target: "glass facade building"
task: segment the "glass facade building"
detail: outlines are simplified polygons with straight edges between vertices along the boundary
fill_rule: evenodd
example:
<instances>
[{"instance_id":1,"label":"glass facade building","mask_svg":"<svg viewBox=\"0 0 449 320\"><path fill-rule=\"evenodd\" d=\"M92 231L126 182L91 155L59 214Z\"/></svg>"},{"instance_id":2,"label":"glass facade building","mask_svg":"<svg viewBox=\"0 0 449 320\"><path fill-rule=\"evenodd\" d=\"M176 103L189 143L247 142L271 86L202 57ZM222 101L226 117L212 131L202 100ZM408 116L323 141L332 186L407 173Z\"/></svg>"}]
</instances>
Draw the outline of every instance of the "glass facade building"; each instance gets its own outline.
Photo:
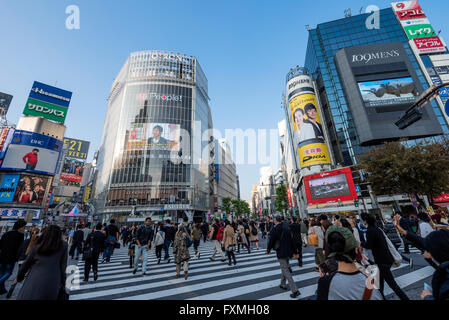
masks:
<instances>
[{"instance_id":1,"label":"glass facade building","mask_svg":"<svg viewBox=\"0 0 449 320\"><path fill-rule=\"evenodd\" d=\"M362 147L359 142L353 119L344 94L334 60L335 55L339 49L356 46L397 42L402 42L421 83L424 88L428 88L429 86L408 43L408 40L392 9L388 8L380 10L380 29L368 29L365 23L370 14L363 14L320 24L314 29L310 30L306 55L304 66L317 82L319 92L318 92L330 137L335 161L345 166L357 164L357 156L372 147ZM437 104L433 100L431 104L444 133L449 133L449 128ZM407 143L412 143L417 140L411 140Z\"/></svg>"},{"instance_id":2,"label":"glass facade building","mask_svg":"<svg viewBox=\"0 0 449 320\"><path fill-rule=\"evenodd\" d=\"M96 205L99 212L104 214L104 220L114 217L123 222L132 213L142 216L152 216L154 220L163 215L176 219L182 218L184 211L194 212L197 218L202 217L208 211L211 192L210 179L211 173L210 159L213 149L210 145L211 138L207 132L211 132L212 121L209 103L207 80L195 57L173 52L157 51L144 51L131 54L114 81L108 101L108 106L98 158L98 177L96 183Z\"/></svg>"}]
</instances>

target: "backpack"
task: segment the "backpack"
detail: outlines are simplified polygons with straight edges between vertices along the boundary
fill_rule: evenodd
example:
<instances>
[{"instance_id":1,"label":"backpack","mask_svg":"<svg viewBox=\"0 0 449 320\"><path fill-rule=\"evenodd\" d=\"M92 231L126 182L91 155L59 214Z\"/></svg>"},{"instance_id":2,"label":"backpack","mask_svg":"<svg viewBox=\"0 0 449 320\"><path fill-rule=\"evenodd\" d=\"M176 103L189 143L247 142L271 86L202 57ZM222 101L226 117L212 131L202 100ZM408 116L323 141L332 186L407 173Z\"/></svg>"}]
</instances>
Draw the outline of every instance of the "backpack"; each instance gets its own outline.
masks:
<instances>
[{"instance_id":1,"label":"backpack","mask_svg":"<svg viewBox=\"0 0 449 320\"><path fill-rule=\"evenodd\" d=\"M193 242L190 237L187 237L186 240L186 244L187 248L191 247L193 243Z\"/></svg>"},{"instance_id":2,"label":"backpack","mask_svg":"<svg viewBox=\"0 0 449 320\"><path fill-rule=\"evenodd\" d=\"M251 231L252 235L257 236L258 234L257 229L256 228L252 228L252 233Z\"/></svg>"},{"instance_id":3,"label":"backpack","mask_svg":"<svg viewBox=\"0 0 449 320\"><path fill-rule=\"evenodd\" d=\"M218 230L216 238L218 241L222 241L223 238L224 228L223 226L220 226Z\"/></svg>"},{"instance_id":4,"label":"backpack","mask_svg":"<svg viewBox=\"0 0 449 320\"><path fill-rule=\"evenodd\" d=\"M245 234L248 235L250 234L249 226L245 224L244 226L245 230Z\"/></svg>"}]
</instances>

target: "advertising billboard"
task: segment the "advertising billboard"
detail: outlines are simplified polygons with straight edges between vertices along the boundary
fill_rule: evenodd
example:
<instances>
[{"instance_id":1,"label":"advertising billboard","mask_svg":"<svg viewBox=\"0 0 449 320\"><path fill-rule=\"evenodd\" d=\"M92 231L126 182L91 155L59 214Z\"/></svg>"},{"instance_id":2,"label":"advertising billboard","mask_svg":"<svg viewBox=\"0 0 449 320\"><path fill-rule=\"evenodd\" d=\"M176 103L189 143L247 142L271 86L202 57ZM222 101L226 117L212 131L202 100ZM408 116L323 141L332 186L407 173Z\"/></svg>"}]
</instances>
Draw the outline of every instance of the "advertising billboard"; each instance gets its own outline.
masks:
<instances>
[{"instance_id":1,"label":"advertising billboard","mask_svg":"<svg viewBox=\"0 0 449 320\"><path fill-rule=\"evenodd\" d=\"M2 128L0 132L0 159L3 159L5 153L7 148L11 141L14 133L14 129L12 128Z\"/></svg>"},{"instance_id":2,"label":"advertising billboard","mask_svg":"<svg viewBox=\"0 0 449 320\"><path fill-rule=\"evenodd\" d=\"M55 173L57 162L59 158L63 143L55 138L40 134L21 130L15 130L12 140L7 149L3 160L1 164L1 169L6 170L24 171L43 174L54 175Z\"/></svg>"},{"instance_id":3,"label":"advertising billboard","mask_svg":"<svg viewBox=\"0 0 449 320\"><path fill-rule=\"evenodd\" d=\"M76 184L63 184L66 185L74 185L79 186L82 180L84 169L85 162L82 160L74 159L66 157L65 157L60 177L61 180L70 182L74 182Z\"/></svg>"},{"instance_id":4,"label":"advertising billboard","mask_svg":"<svg viewBox=\"0 0 449 320\"><path fill-rule=\"evenodd\" d=\"M349 167L341 169L325 172L304 177L304 181L307 201L308 205L321 204L329 202L348 201L358 199L351 171Z\"/></svg>"},{"instance_id":5,"label":"advertising billboard","mask_svg":"<svg viewBox=\"0 0 449 320\"><path fill-rule=\"evenodd\" d=\"M392 7L396 14L399 20L406 20L417 19L426 18L426 16L419 4L417 0L412 0L414 1L410 1L396 2L392 3Z\"/></svg>"},{"instance_id":6,"label":"advertising billboard","mask_svg":"<svg viewBox=\"0 0 449 320\"><path fill-rule=\"evenodd\" d=\"M361 82L358 83L359 89L363 100L366 106L373 107L413 103L418 95L417 89L411 77L407 77L405 78L390 79L384 80Z\"/></svg>"},{"instance_id":7,"label":"advertising billboard","mask_svg":"<svg viewBox=\"0 0 449 320\"><path fill-rule=\"evenodd\" d=\"M0 92L0 116L5 116L8 111L9 107L13 97L12 95L7 94Z\"/></svg>"},{"instance_id":8,"label":"advertising billboard","mask_svg":"<svg viewBox=\"0 0 449 320\"><path fill-rule=\"evenodd\" d=\"M406 33L407 37L408 35L409 40L432 37L436 36L436 34L433 28L430 24L424 24L422 25L416 25L404 26L403 28Z\"/></svg>"},{"instance_id":9,"label":"advertising billboard","mask_svg":"<svg viewBox=\"0 0 449 320\"><path fill-rule=\"evenodd\" d=\"M5 175L0 175L0 179L1 183L0 188L0 203L8 203L13 201L13 198L20 178L20 174L3 174Z\"/></svg>"},{"instance_id":10,"label":"advertising billboard","mask_svg":"<svg viewBox=\"0 0 449 320\"><path fill-rule=\"evenodd\" d=\"M21 174L16 189L12 202L16 203L41 205L45 194L46 189L50 180L48 176L37 175L33 174Z\"/></svg>"},{"instance_id":11,"label":"advertising billboard","mask_svg":"<svg viewBox=\"0 0 449 320\"><path fill-rule=\"evenodd\" d=\"M68 145L68 149L65 155L66 157L86 160L88 156L89 146L90 148L90 142L71 138L67 138L65 137L63 141L64 141L64 143Z\"/></svg>"},{"instance_id":12,"label":"advertising billboard","mask_svg":"<svg viewBox=\"0 0 449 320\"><path fill-rule=\"evenodd\" d=\"M64 123L72 96L72 92L51 86L35 81L32 88L23 113L26 115L37 116L61 123Z\"/></svg>"},{"instance_id":13,"label":"advertising billboard","mask_svg":"<svg viewBox=\"0 0 449 320\"><path fill-rule=\"evenodd\" d=\"M136 123L138 124L133 124L128 136L128 150L138 150L161 151L178 151L180 143L180 125L168 123Z\"/></svg>"},{"instance_id":14,"label":"advertising billboard","mask_svg":"<svg viewBox=\"0 0 449 320\"><path fill-rule=\"evenodd\" d=\"M28 214L32 215L32 220L38 220L40 216L40 210L31 209L11 208L1 208L0 210L2 219L13 219L15 220L20 219L24 220L27 215Z\"/></svg>"},{"instance_id":15,"label":"advertising billboard","mask_svg":"<svg viewBox=\"0 0 449 320\"><path fill-rule=\"evenodd\" d=\"M307 75L301 75L295 77L288 81L287 86L288 101L291 113L293 127L294 131L294 144L298 149L301 168L321 164L330 164L331 162L325 141L325 137L317 104L316 98L313 87L312 79Z\"/></svg>"}]
</instances>

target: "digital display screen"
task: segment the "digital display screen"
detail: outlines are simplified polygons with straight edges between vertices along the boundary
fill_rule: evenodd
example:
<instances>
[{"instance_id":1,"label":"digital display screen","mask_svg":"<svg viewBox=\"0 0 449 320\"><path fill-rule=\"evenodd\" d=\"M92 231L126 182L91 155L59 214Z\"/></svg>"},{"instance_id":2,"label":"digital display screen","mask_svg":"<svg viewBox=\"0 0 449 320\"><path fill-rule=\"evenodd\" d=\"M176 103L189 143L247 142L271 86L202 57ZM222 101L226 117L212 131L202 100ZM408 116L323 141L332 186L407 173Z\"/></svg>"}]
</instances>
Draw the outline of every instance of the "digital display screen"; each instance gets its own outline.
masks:
<instances>
[{"instance_id":1,"label":"digital display screen","mask_svg":"<svg viewBox=\"0 0 449 320\"><path fill-rule=\"evenodd\" d=\"M371 107L377 107L404 104L409 104L413 103L418 95L417 89L411 77L399 78L382 80L363 82L358 82L359 89L363 100L366 106Z\"/></svg>"},{"instance_id":2,"label":"digital display screen","mask_svg":"<svg viewBox=\"0 0 449 320\"><path fill-rule=\"evenodd\" d=\"M352 194L351 193L348 183L346 174L340 174L338 175L310 180L309 184L311 196L312 199L322 199L327 198L348 196Z\"/></svg>"}]
</instances>

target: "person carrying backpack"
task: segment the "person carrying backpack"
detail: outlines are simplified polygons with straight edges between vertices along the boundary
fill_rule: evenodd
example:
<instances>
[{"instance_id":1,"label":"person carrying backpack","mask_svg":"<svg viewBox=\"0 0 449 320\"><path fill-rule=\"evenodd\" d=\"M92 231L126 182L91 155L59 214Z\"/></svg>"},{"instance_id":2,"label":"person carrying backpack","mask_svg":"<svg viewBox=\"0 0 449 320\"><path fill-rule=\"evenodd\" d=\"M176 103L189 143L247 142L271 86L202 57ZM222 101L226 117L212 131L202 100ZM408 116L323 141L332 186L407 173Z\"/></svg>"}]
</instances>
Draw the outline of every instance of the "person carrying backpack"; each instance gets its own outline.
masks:
<instances>
[{"instance_id":1,"label":"person carrying backpack","mask_svg":"<svg viewBox=\"0 0 449 320\"><path fill-rule=\"evenodd\" d=\"M250 224L250 233L251 249L253 249L253 243L254 245L255 243L257 251L259 248L259 241L258 230L254 221L251 221Z\"/></svg>"},{"instance_id":2,"label":"person carrying backpack","mask_svg":"<svg viewBox=\"0 0 449 320\"><path fill-rule=\"evenodd\" d=\"M221 261L224 262L226 261L224 253L223 254L221 243L220 243L223 238L224 227L220 225L218 217L217 219L216 217L215 222L211 227L210 238L213 241L214 245L214 249L213 254L209 259L214 262L216 253L218 252L222 257Z\"/></svg>"},{"instance_id":3,"label":"person carrying backpack","mask_svg":"<svg viewBox=\"0 0 449 320\"><path fill-rule=\"evenodd\" d=\"M198 260L200 257L200 253L198 249L200 244L201 238L201 234L200 223L196 224L194 228L192 229L191 234L193 241L193 243L195 255L197 258Z\"/></svg>"}]
</instances>

